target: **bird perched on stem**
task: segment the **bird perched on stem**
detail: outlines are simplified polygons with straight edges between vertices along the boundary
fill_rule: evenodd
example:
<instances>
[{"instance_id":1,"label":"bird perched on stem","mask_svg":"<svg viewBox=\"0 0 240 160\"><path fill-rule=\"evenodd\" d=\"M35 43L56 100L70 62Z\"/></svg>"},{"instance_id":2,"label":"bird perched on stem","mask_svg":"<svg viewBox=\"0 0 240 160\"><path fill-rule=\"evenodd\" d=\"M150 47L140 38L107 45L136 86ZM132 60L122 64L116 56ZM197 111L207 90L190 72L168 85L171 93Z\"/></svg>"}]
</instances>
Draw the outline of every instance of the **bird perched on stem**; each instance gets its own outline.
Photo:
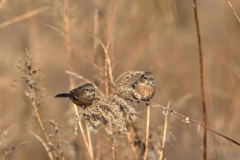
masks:
<instances>
[{"instance_id":1,"label":"bird perched on stem","mask_svg":"<svg viewBox=\"0 0 240 160\"><path fill-rule=\"evenodd\" d=\"M156 82L155 82L153 74L150 72L145 72L142 76L131 85L133 91L132 94L133 98L138 101L144 101L148 102L154 96L156 87Z\"/></svg>"},{"instance_id":2,"label":"bird perched on stem","mask_svg":"<svg viewBox=\"0 0 240 160\"><path fill-rule=\"evenodd\" d=\"M64 93L58 94L54 97L59 98L68 98L75 104L82 107L86 107L93 104L93 101L94 103L96 93L95 88L92 83L87 83L83 85L70 91L69 93Z\"/></svg>"}]
</instances>

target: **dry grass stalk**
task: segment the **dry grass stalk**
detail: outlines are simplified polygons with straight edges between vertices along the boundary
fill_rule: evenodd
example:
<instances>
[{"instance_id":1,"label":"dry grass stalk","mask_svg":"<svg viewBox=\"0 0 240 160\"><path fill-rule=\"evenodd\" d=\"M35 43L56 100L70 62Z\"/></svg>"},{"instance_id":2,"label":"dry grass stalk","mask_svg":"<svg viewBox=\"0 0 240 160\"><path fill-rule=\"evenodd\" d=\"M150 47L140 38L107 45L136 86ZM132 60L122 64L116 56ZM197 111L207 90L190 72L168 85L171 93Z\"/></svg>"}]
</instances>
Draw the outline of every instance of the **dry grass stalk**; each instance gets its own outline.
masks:
<instances>
[{"instance_id":1,"label":"dry grass stalk","mask_svg":"<svg viewBox=\"0 0 240 160\"><path fill-rule=\"evenodd\" d=\"M50 150L46 152L50 152L51 156L50 157L58 158L58 155L54 149L51 148L53 148L54 145L46 131L43 121L39 112L40 100L42 95L41 91L43 90L39 87L39 78L38 71L33 68L32 60L30 54L26 51L24 56L18 67L22 74L22 78L26 84L27 88L27 91L25 92L26 96L30 98L33 110L33 112L38 124L39 124L41 130L44 137L44 142L49 146L47 147L52 149ZM64 159L64 157L60 158L63 159Z\"/></svg>"},{"instance_id":2,"label":"dry grass stalk","mask_svg":"<svg viewBox=\"0 0 240 160\"><path fill-rule=\"evenodd\" d=\"M82 109L79 110L79 116L84 118L88 121L88 125L94 129L96 129L99 125L100 124L104 124L106 127L106 131L110 134L116 130L125 130L125 122L122 112L126 113L126 115L131 117L135 115L137 113L136 112L132 106L126 102L126 100L120 97L115 94L111 94L110 96L107 96L108 92L104 94L99 90L97 86L95 86L100 94L98 98L99 100L95 102L92 106L90 106L84 110ZM95 84L82 76L72 72L68 71L65 72L69 74L84 81L92 83L93 85ZM112 146L113 155L116 155L115 145L114 142ZM131 71L133 72L127 72L131 74L130 78L134 75L140 74L137 72ZM124 79L120 79L123 85L123 81L126 81L126 78L122 78ZM120 110L120 106L122 106L124 110ZM123 88L122 89L127 86L121 86ZM129 80L129 75L128 78L127 80ZM112 142L116 141L112 140ZM115 157L117 156L113 156L113 158Z\"/></svg>"},{"instance_id":3,"label":"dry grass stalk","mask_svg":"<svg viewBox=\"0 0 240 160\"><path fill-rule=\"evenodd\" d=\"M114 84L114 81L112 71L112 66L111 61L109 55L109 48L111 43L108 41L106 46L101 39L96 36L89 35L91 36L95 39L96 39L98 43L99 43L102 48L104 52L104 74L103 74L105 77L104 81L105 87L105 91L107 96L109 93L109 85L108 83Z\"/></svg>"},{"instance_id":4,"label":"dry grass stalk","mask_svg":"<svg viewBox=\"0 0 240 160\"><path fill-rule=\"evenodd\" d=\"M49 7L47 6L43 6L45 7L41 7L39 8L24 14L16 17L12 19L6 21L0 24L0 29L1 29L8 26L21 21L32 17L37 15L49 9Z\"/></svg>"},{"instance_id":5,"label":"dry grass stalk","mask_svg":"<svg viewBox=\"0 0 240 160\"><path fill-rule=\"evenodd\" d=\"M112 156L113 160L115 160L117 159L116 156L117 158L116 153L116 146L115 148L116 144L116 140L115 135L113 135L112 140Z\"/></svg>"},{"instance_id":6,"label":"dry grass stalk","mask_svg":"<svg viewBox=\"0 0 240 160\"><path fill-rule=\"evenodd\" d=\"M151 106L154 107L160 108L164 110L169 112L170 113L169 115L173 114L174 115L182 119L183 121L184 122L188 124L193 124L197 126L197 127L201 127L206 129L214 134L219 136L227 140L240 147L240 142L237 141L217 131L209 127L203 123L191 118L190 117L183 114L175 111L171 109L168 109L167 107L157 104L151 103ZM172 106L169 108L173 108Z\"/></svg>"},{"instance_id":7,"label":"dry grass stalk","mask_svg":"<svg viewBox=\"0 0 240 160\"><path fill-rule=\"evenodd\" d=\"M45 24L45 26L50 28L51 29L56 32L63 37L65 36L63 35L65 35L63 31L62 31L58 28L54 26L49 24Z\"/></svg>"},{"instance_id":8,"label":"dry grass stalk","mask_svg":"<svg viewBox=\"0 0 240 160\"><path fill-rule=\"evenodd\" d=\"M39 112L35 101L33 101L32 103L32 107L33 106L36 118L39 124L43 134L44 135L46 140L50 147L50 148L53 147L53 144L50 139L47 133L46 132L46 131L41 118ZM52 150L52 155L53 153L54 157L57 157L57 155L54 150L53 152ZM50 150L47 150L47 152L50 152Z\"/></svg>"},{"instance_id":9,"label":"dry grass stalk","mask_svg":"<svg viewBox=\"0 0 240 160\"><path fill-rule=\"evenodd\" d=\"M202 106L203 116L203 120L205 125L208 125L207 112L206 100L205 95L205 88L204 71L204 65L203 58L202 47L201 38L199 22L198 16L197 1L198 0L193 0L193 5L194 17L196 29L197 36L198 48L199 59L200 73L200 78L201 96ZM208 129L204 128L203 135L203 159L206 160L207 158L207 130Z\"/></svg>"},{"instance_id":10,"label":"dry grass stalk","mask_svg":"<svg viewBox=\"0 0 240 160\"><path fill-rule=\"evenodd\" d=\"M74 104L70 105L73 106L70 108L74 108L74 111L77 119L77 123L79 128L84 141L84 143L86 147L88 152L91 159L93 159L93 153L91 149L93 147L89 147L92 145L90 144L89 143L87 139L87 137L84 131L83 126L81 122L81 118L79 114L78 107L78 106ZM70 88L73 88L74 85L73 80L74 79L70 78Z\"/></svg>"},{"instance_id":11,"label":"dry grass stalk","mask_svg":"<svg viewBox=\"0 0 240 160\"><path fill-rule=\"evenodd\" d=\"M240 23L240 18L236 10L234 9L232 4L230 0L227 0L229 6L234 14L234 15L239 23Z\"/></svg>"},{"instance_id":12,"label":"dry grass stalk","mask_svg":"<svg viewBox=\"0 0 240 160\"><path fill-rule=\"evenodd\" d=\"M132 135L131 131L130 133L125 133L126 137L127 135L128 143L130 143L132 152L134 153L135 157L136 160L138 159L137 152L137 150L133 142L134 141Z\"/></svg>"},{"instance_id":13,"label":"dry grass stalk","mask_svg":"<svg viewBox=\"0 0 240 160\"><path fill-rule=\"evenodd\" d=\"M72 63L72 48L73 50L72 44L70 32L70 20L69 11L70 7L69 4L69 0L64 0L64 12L63 16L64 20L64 34L65 46L68 58L68 66L71 70L72 66L71 65ZM75 114L77 118L77 122L80 129L80 131L83 137L84 143L86 147L90 157L93 160L93 153L91 145L87 140L86 135L83 128L80 117L78 113L78 107L74 104L72 104L72 105L74 109ZM73 88L74 86L73 78L70 76L69 75L70 83L70 88Z\"/></svg>"},{"instance_id":14,"label":"dry grass stalk","mask_svg":"<svg viewBox=\"0 0 240 160\"><path fill-rule=\"evenodd\" d=\"M56 122L56 121L52 119L53 120L45 120L45 122L49 124L50 128L49 129L49 137L51 137L51 139L54 144L54 148L57 152L59 156L59 158L60 160L62 156L63 158L63 142L64 142L61 137L62 137L62 129L61 125Z\"/></svg>"},{"instance_id":15,"label":"dry grass stalk","mask_svg":"<svg viewBox=\"0 0 240 160\"><path fill-rule=\"evenodd\" d=\"M138 134L139 130L133 120L130 117L129 123L130 127L129 128L130 134L129 132L130 136L129 139L132 141L130 141L132 145L132 149L135 154L135 158L136 160L141 159L143 158L145 151L145 142L143 142L142 137Z\"/></svg>"},{"instance_id":16,"label":"dry grass stalk","mask_svg":"<svg viewBox=\"0 0 240 160\"><path fill-rule=\"evenodd\" d=\"M161 149L159 153L160 154L159 159L159 160L163 160L164 156L164 149L166 141L167 130L168 122L169 111L168 112L170 106L170 101L167 106L167 110L168 109L167 111L164 111L164 127L162 141Z\"/></svg>"},{"instance_id":17,"label":"dry grass stalk","mask_svg":"<svg viewBox=\"0 0 240 160\"><path fill-rule=\"evenodd\" d=\"M91 154L91 158L93 158L93 151L92 142L91 135L88 125L89 127L88 122L84 123L86 124L86 128L88 140L89 148Z\"/></svg>"},{"instance_id":18,"label":"dry grass stalk","mask_svg":"<svg viewBox=\"0 0 240 160\"><path fill-rule=\"evenodd\" d=\"M150 122L150 113L151 109L150 111L151 106L147 106L147 113L146 124L146 128L145 143L145 149L144 156L144 160L147 160L147 156L149 147L149 136Z\"/></svg>"},{"instance_id":19,"label":"dry grass stalk","mask_svg":"<svg viewBox=\"0 0 240 160\"><path fill-rule=\"evenodd\" d=\"M45 149L50 159L50 160L54 160L55 159L51 153L50 150L51 150L41 137L36 134L35 132L31 131L29 131L33 136L41 142Z\"/></svg>"},{"instance_id":20,"label":"dry grass stalk","mask_svg":"<svg viewBox=\"0 0 240 160\"><path fill-rule=\"evenodd\" d=\"M67 53L69 66L67 66L71 68L71 64L70 66L72 59L72 44L70 32L70 25L69 10L69 0L64 0L64 12L63 16L64 24L64 38L65 42L64 40L66 51Z\"/></svg>"},{"instance_id":21,"label":"dry grass stalk","mask_svg":"<svg viewBox=\"0 0 240 160\"><path fill-rule=\"evenodd\" d=\"M109 52L110 42L108 38L108 42L107 45L103 45L105 44L101 41L101 39L95 36L94 38L98 40L99 44L100 44L104 51L104 59L105 57L104 64L104 75L105 93L108 98L109 95L109 90L110 92L109 84L109 80L110 82L110 83L114 85L115 84L113 79L112 70L111 59L110 61ZM116 153L115 142L115 138L113 135L112 146L112 152L113 160L117 159L116 158ZM123 126L119 127L122 128L122 127Z\"/></svg>"},{"instance_id":22,"label":"dry grass stalk","mask_svg":"<svg viewBox=\"0 0 240 160\"><path fill-rule=\"evenodd\" d=\"M94 11L94 31L93 31L95 36L97 36L99 33L99 10L97 6L95 6ZM97 49L98 43L96 39L94 39L93 46L95 54L96 56L97 52Z\"/></svg>"}]
</instances>

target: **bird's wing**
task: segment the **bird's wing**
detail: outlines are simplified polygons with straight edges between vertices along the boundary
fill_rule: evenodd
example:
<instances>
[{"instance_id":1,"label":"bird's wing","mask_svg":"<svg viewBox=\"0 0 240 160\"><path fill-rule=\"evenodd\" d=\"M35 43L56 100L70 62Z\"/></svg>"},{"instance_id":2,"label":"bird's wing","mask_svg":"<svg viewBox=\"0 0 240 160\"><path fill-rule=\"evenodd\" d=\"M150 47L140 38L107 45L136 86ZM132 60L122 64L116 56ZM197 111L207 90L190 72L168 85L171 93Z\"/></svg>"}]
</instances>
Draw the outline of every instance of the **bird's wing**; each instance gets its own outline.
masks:
<instances>
[{"instance_id":1,"label":"bird's wing","mask_svg":"<svg viewBox=\"0 0 240 160\"><path fill-rule=\"evenodd\" d=\"M77 93L79 93L73 90L70 92L71 97L76 100L79 100L80 98Z\"/></svg>"}]
</instances>

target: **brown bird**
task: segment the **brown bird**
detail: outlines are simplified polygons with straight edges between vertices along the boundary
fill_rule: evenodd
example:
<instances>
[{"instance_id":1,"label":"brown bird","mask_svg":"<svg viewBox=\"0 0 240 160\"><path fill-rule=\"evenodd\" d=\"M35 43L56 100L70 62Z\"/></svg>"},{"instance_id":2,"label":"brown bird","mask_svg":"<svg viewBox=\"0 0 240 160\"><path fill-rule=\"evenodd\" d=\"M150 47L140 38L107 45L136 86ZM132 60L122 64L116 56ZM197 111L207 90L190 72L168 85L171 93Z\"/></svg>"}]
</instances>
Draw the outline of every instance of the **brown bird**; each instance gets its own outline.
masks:
<instances>
[{"instance_id":1,"label":"brown bird","mask_svg":"<svg viewBox=\"0 0 240 160\"><path fill-rule=\"evenodd\" d=\"M145 72L142 76L131 85L133 90L132 95L135 100L142 101L148 101L154 96L156 87L156 82L155 82L153 74L150 72Z\"/></svg>"},{"instance_id":2,"label":"brown bird","mask_svg":"<svg viewBox=\"0 0 240 160\"><path fill-rule=\"evenodd\" d=\"M73 103L79 106L85 107L90 105L94 103L96 93L95 88L92 83L87 83L83 85L70 91L69 93L64 93L58 94L54 97L60 98L64 98L68 97Z\"/></svg>"}]
</instances>

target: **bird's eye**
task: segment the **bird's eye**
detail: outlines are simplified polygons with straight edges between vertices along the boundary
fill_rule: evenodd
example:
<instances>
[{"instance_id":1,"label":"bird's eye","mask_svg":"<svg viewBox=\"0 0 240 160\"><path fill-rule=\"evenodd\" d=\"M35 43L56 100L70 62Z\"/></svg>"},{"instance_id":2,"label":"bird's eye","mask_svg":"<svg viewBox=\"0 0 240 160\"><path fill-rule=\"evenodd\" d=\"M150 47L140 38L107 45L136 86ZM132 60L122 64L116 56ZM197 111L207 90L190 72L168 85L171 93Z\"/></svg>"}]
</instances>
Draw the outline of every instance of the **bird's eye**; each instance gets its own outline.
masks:
<instances>
[{"instance_id":1,"label":"bird's eye","mask_svg":"<svg viewBox=\"0 0 240 160\"><path fill-rule=\"evenodd\" d=\"M149 78L145 77L143 78L146 80Z\"/></svg>"},{"instance_id":2,"label":"bird's eye","mask_svg":"<svg viewBox=\"0 0 240 160\"><path fill-rule=\"evenodd\" d=\"M89 89L84 89L87 91L89 91Z\"/></svg>"}]
</instances>

